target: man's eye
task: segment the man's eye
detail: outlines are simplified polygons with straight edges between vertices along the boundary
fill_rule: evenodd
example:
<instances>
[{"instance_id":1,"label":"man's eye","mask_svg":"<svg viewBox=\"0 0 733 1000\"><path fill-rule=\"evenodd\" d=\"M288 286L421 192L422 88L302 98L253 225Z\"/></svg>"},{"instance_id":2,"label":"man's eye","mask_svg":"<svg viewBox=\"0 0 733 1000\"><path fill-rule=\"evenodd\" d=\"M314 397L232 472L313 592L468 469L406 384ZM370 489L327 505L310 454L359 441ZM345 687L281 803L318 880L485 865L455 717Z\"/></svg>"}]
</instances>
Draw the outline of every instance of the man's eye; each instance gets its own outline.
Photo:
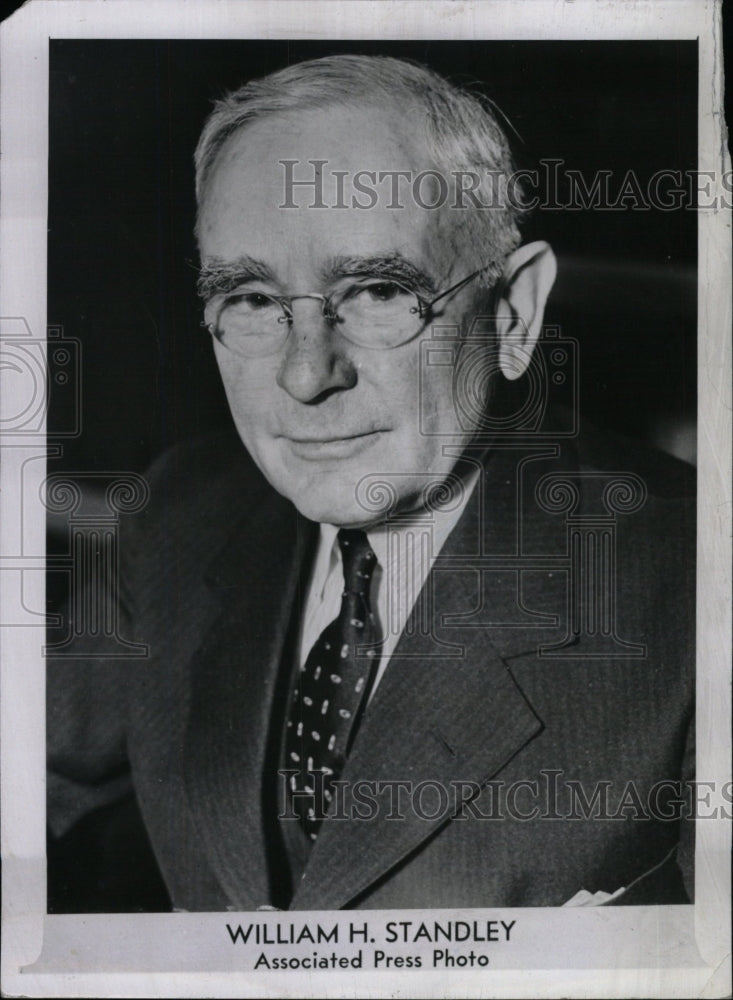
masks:
<instances>
[{"instance_id":1,"label":"man's eye","mask_svg":"<svg viewBox=\"0 0 733 1000\"><path fill-rule=\"evenodd\" d=\"M361 289L375 301L380 302L389 302L402 295L408 294L404 288L394 282L388 281L370 283L370 284Z\"/></svg>"},{"instance_id":2,"label":"man's eye","mask_svg":"<svg viewBox=\"0 0 733 1000\"><path fill-rule=\"evenodd\" d=\"M241 292L232 296L228 304L237 307L254 311L260 310L273 305L273 300L268 296L262 293L256 292Z\"/></svg>"}]
</instances>

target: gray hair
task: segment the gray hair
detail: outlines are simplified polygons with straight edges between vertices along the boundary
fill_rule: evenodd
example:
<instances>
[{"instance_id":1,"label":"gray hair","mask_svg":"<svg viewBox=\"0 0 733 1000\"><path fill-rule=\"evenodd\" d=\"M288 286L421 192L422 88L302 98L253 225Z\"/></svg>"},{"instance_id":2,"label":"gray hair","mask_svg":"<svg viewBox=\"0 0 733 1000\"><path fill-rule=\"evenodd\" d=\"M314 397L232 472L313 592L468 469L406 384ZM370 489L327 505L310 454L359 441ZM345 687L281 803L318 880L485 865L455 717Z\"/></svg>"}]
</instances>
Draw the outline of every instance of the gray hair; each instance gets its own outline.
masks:
<instances>
[{"instance_id":1,"label":"gray hair","mask_svg":"<svg viewBox=\"0 0 733 1000\"><path fill-rule=\"evenodd\" d=\"M302 62L250 82L217 101L204 126L194 156L196 175L196 196L200 216L206 187L216 160L226 140L238 130L265 116L335 105L391 105L423 108L427 144L437 171L467 171L481 179L475 193L483 204L492 207L484 209L468 204L461 218L462 228L480 254L480 263L486 267L486 279L492 283L499 277L505 257L520 244L518 224L524 212L520 191L510 200L496 189L515 172L508 141L498 122L492 102L455 85L423 65L390 57L354 55L337 55Z\"/></svg>"}]
</instances>

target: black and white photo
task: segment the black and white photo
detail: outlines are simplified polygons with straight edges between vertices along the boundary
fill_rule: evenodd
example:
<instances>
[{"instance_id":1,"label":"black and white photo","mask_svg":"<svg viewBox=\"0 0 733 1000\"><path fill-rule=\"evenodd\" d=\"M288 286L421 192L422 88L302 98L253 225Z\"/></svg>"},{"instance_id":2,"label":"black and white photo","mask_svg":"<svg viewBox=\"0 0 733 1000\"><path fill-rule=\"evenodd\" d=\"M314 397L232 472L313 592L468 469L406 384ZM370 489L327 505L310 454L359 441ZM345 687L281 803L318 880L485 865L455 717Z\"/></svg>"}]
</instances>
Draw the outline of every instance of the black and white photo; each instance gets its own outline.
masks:
<instances>
[{"instance_id":1,"label":"black and white photo","mask_svg":"<svg viewBox=\"0 0 733 1000\"><path fill-rule=\"evenodd\" d=\"M676 959L688 975L709 960L705 940L681 928L710 927L712 885L726 868L715 845L731 809L731 784L710 749L725 713L718 630L700 596L721 570L701 532L712 494L707 344L717 344L704 219L730 218L731 172L708 170L702 43L690 35L607 37L429 35L414 36L178 35L48 36L48 110L44 352L29 314L3 310L4 370L47 373L42 406L27 400L2 431L23 500L19 547L5 567L25 581L3 624L20 629L31 612L44 683L35 762L46 756L45 811L44 943L37 980L59 969L78 914L95 927L164 928L157 920L202 921L249 977L337 973L370 996L369 975L434 973L430 989L477 990L481 972L540 967L537 920L590 943L580 970L598 954L601 908L625 947L654 948L653 921L685 940ZM45 554L28 561L45 522Z\"/></svg>"}]
</instances>

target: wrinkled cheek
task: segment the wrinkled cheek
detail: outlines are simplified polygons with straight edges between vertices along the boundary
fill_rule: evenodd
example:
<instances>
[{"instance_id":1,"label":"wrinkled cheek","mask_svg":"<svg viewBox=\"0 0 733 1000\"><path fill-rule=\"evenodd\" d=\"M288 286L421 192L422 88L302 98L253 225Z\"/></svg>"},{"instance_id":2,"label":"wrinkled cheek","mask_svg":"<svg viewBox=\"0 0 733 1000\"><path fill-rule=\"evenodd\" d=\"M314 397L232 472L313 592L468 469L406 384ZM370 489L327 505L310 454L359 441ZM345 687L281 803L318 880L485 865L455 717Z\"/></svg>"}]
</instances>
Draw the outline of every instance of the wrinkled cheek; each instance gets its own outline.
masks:
<instances>
[{"instance_id":1,"label":"wrinkled cheek","mask_svg":"<svg viewBox=\"0 0 733 1000\"><path fill-rule=\"evenodd\" d=\"M222 379L232 419L241 440L260 469L267 474L267 467L278 461L277 452L277 441L267 430L267 416L269 412L268 400L264 393L258 393L256 387L245 384L239 379L231 377L231 373Z\"/></svg>"},{"instance_id":2,"label":"wrinkled cheek","mask_svg":"<svg viewBox=\"0 0 733 1000\"><path fill-rule=\"evenodd\" d=\"M228 358L222 361L217 354L222 382L232 415L241 432L263 423L273 406L273 390L274 380L271 373L254 368L252 362L236 358L232 361Z\"/></svg>"},{"instance_id":3,"label":"wrinkled cheek","mask_svg":"<svg viewBox=\"0 0 733 1000\"><path fill-rule=\"evenodd\" d=\"M421 401L420 410L422 429L430 435L446 436L455 433L456 427L454 398L455 394L453 379L450 372L446 371L445 376L426 385L425 390L421 394Z\"/></svg>"},{"instance_id":4,"label":"wrinkled cheek","mask_svg":"<svg viewBox=\"0 0 733 1000\"><path fill-rule=\"evenodd\" d=\"M431 434L436 434L442 430L445 424L444 416L445 410L445 400L434 396L428 398L423 398L421 408L421 425L420 429L425 432Z\"/></svg>"}]
</instances>

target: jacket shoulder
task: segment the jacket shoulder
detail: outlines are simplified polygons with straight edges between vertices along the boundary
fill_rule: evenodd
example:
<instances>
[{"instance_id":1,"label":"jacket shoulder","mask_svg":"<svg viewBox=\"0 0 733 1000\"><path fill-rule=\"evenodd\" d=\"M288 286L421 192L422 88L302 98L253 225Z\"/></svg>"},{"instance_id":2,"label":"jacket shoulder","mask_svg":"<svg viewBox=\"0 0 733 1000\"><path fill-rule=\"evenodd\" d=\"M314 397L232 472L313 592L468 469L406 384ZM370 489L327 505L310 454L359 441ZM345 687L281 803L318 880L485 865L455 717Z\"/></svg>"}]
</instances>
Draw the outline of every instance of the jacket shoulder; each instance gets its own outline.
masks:
<instances>
[{"instance_id":1,"label":"jacket shoulder","mask_svg":"<svg viewBox=\"0 0 733 1000\"><path fill-rule=\"evenodd\" d=\"M693 466L644 442L601 429L591 424L586 424L575 442L580 468L584 470L598 470L610 473L632 473L642 480L649 496L661 500L694 501L696 489L696 470Z\"/></svg>"},{"instance_id":2,"label":"jacket shoulder","mask_svg":"<svg viewBox=\"0 0 733 1000\"><path fill-rule=\"evenodd\" d=\"M196 537L204 537L208 547L216 543L216 536L221 535L223 540L233 523L256 504L266 502L268 494L274 493L250 457L240 439L233 430L225 430L188 440L170 448L154 461L144 475L149 489L149 499L146 509L134 518L134 533L153 543L153 539L169 539L171 544L180 544L181 535L185 536L187 545L195 545Z\"/></svg>"},{"instance_id":3,"label":"jacket shoulder","mask_svg":"<svg viewBox=\"0 0 733 1000\"><path fill-rule=\"evenodd\" d=\"M200 505L206 495L212 504L219 503L234 493L245 499L270 488L234 430L227 429L183 441L167 450L152 463L146 474L151 492L151 511L158 514L161 507Z\"/></svg>"},{"instance_id":4,"label":"jacket shoulder","mask_svg":"<svg viewBox=\"0 0 733 1000\"><path fill-rule=\"evenodd\" d=\"M143 604L163 588L180 589L181 581L193 582L205 574L207 568L233 537L244 538L252 512L263 507L275 510L287 502L276 493L263 477L234 431L222 431L181 443L163 453L147 470L145 477L149 490L149 500L144 510L125 519L120 530L123 594L131 606L138 604L142 595L148 595Z\"/></svg>"}]
</instances>

